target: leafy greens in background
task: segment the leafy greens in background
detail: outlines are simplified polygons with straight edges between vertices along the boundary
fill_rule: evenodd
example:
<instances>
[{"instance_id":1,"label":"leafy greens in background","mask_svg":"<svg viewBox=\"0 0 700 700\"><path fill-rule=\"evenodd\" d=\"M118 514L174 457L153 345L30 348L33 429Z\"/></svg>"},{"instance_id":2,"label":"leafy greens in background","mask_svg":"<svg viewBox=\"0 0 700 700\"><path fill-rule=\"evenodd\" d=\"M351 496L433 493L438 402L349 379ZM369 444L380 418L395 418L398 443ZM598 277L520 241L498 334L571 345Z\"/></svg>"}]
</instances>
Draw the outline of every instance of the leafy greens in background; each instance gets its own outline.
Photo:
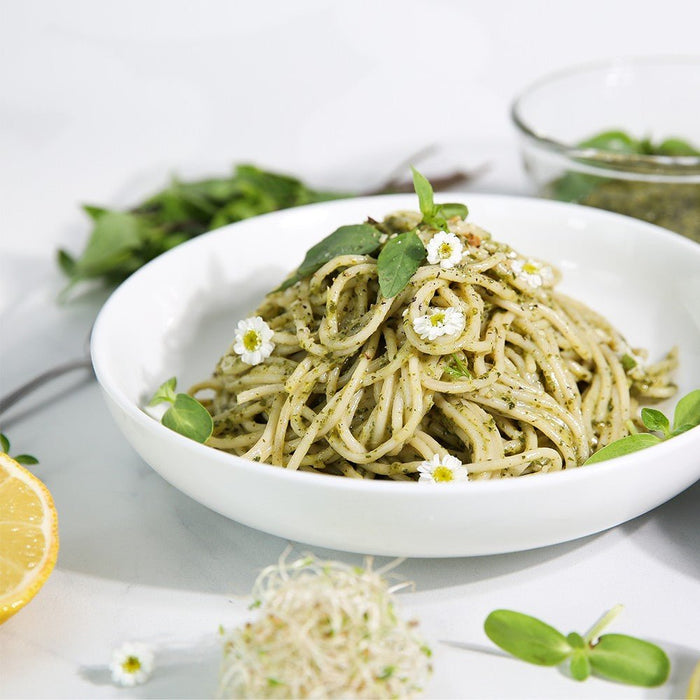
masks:
<instances>
[{"instance_id":1,"label":"leafy greens in background","mask_svg":"<svg viewBox=\"0 0 700 700\"><path fill-rule=\"evenodd\" d=\"M69 280L68 288L87 280L98 280L109 285L118 284L150 260L183 242L210 230L258 215L306 204L365 195L412 191L409 184L393 177L376 189L362 193L316 190L294 177L264 170L249 164L237 165L230 177L214 178L186 182L174 178L169 186L128 211L119 211L88 205L82 207L92 221L93 227L85 248L77 257L62 249L57 254L58 264ZM469 181L475 175L457 171L434 180L441 186L449 186Z\"/></svg>"},{"instance_id":2,"label":"leafy greens in background","mask_svg":"<svg viewBox=\"0 0 700 700\"><path fill-rule=\"evenodd\" d=\"M646 429L651 432L634 433L611 443L593 454L583 465L588 465L635 452L660 443L666 440L681 434L700 424L700 389L691 392L678 401L674 414L673 427L668 418L660 411L650 408L643 408L641 414L642 421ZM661 436L653 434L661 432Z\"/></svg>"},{"instance_id":3,"label":"leafy greens in background","mask_svg":"<svg viewBox=\"0 0 700 700\"><path fill-rule=\"evenodd\" d=\"M618 605L603 615L585 635L573 632L566 636L541 620L525 614L509 610L494 610L485 620L484 629L490 640L510 654L529 663L545 666L556 666L568 660L571 676L578 681L583 681L592 674L616 682L645 687L654 687L662 684L667 680L670 670L670 661L664 651L654 644L631 636L616 634L599 635L621 611L623 607Z\"/></svg>"}]
</instances>

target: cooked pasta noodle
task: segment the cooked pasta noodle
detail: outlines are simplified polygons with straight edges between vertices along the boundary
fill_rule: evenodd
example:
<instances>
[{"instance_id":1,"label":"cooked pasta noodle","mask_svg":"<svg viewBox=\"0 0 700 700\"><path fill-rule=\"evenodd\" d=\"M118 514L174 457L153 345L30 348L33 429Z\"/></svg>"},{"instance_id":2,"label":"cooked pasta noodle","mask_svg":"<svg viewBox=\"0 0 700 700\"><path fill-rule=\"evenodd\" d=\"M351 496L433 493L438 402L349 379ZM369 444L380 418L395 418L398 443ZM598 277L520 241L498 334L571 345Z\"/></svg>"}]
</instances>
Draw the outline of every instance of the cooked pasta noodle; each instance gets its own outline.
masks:
<instances>
[{"instance_id":1,"label":"cooked pasta noodle","mask_svg":"<svg viewBox=\"0 0 700 700\"><path fill-rule=\"evenodd\" d=\"M423 262L402 291L388 300L379 292L377 259L368 255L339 255L290 288L270 293L255 313L270 327L275 350L261 363L250 366L233 347L221 358L211 379L191 388L213 415L214 433L207 444L236 455L282 467L362 478L417 480L419 466L434 457L456 456L466 467L470 480L509 477L581 466L593 451L628 434L640 400L664 399L675 392L668 375L676 363L675 350L657 364L643 367L644 352L631 349L620 333L589 307L555 290L560 275L551 265L522 256L478 227L454 217L448 227L464 248L460 263L450 267ZM420 223L420 213L398 212L376 225L389 236L415 227L426 246L436 232ZM430 325L447 328L447 317L458 312L459 323L449 332L430 338ZM209 389L214 398L201 398Z\"/></svg>"}]
</instances>

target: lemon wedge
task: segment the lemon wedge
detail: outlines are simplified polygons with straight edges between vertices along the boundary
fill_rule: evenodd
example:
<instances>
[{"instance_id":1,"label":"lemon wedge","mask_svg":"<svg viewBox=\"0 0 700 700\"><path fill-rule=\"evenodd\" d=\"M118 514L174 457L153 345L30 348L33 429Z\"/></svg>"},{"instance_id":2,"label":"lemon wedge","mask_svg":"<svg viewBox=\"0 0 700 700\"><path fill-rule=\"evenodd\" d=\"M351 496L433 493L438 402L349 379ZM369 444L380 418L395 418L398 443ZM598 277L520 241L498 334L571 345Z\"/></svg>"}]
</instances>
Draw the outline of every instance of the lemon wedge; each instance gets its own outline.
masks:
<instances>
[{"instance_id":1,"label":"lemon wedge","mask_svg":"<svg viewBox=\"0 0 700 700\"><path fill-rule=\"evenodd\" d=\"M700 700L700 662L698 662L691 676L688 687L686 697L687 700Z\"/></svg>"},{"instance_id":2,"label":"lemon wedge","mask_svg":"<svg viewBox=\"0 0 700 700\"><path fill-rule=\"evenodd\" d=\"M55 564L59 547L57 514L50 492L40 480L5 453L0 453L0 625L32 599L47 580Z\"/></svg>"}]
</instances>

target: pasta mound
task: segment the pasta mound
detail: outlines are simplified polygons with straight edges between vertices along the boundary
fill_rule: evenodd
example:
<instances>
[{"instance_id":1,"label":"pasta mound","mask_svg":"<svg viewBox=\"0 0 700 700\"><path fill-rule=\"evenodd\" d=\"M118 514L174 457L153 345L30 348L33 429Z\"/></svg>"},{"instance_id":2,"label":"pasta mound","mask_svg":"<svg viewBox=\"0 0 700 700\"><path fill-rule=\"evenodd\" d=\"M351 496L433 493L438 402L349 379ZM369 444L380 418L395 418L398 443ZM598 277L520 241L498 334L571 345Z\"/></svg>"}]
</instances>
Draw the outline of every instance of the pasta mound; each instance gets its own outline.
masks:
<instances>
[{"instance_id":1,"label":"pasta mound","mask_svg":"<svg viewBox=\"0 0 700 700\"><path fill-rule=\"evenodd\" d=\"M676 364L675 351L655 365L644 366L644 351L634 350L609 322L582 303L555 290L561 275L550 264L521 255L482 229L455 217L447 222L464 249L460 262L448 268L424 262L397 296L384 299L379 288L377 258L369 255L339 255L291 287L269 293L256 313L273 331L274 352L258 365L246 364L232 346L219 362L211 379L191 388L193 394L213 389L214 397L202 401L213 416L214 432L207 444L236 455L282 467L359 478L417 480L419 467L431 458L454 456L466 466L470 480L519 476L580 466L596 450L628 434L638 412L638 401L668 398L676 391L668 376ZM396 212L375 225L388 237L415 228L425 247L438 232L422 223L418 212Z\"/></svg>"}]
</instances>

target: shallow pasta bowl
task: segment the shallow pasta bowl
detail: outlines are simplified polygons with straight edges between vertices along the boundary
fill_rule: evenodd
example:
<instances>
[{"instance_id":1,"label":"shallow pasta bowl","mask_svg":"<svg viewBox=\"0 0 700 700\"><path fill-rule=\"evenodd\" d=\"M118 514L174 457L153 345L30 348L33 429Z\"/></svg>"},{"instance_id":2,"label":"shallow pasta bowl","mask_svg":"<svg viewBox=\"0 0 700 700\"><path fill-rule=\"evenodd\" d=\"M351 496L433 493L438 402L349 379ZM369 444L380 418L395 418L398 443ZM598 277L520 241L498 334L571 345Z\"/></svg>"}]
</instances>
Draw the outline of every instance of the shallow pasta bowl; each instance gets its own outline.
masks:
<instances>
[{"instance_id":1,"label":"shallow pasta bowl","mask_svg":"<svg viewBox=\"0 0 700 700\"><path fill-rule=\"evenodd\" d=\"M174 486L206 506L243 524L290 539L328 548L385 555L446 557L508 552L554 544L602 531L653 509L700 479L700 427L644 451L598 464L560 472L492 481L446 484L367 481L291 471L241 459L194 442L166 428L143 409L159 384L175 374L182 389L208 376L232 340L236 321L247 316L300 260L308 248L340 225L361 222L369 215L378 220L393 210L418 208L414 195L396 195L325 203L266 215L216 230L166 253L136 273L114 292L99 314L92 337L92 360L108 406L122 432L145 461ZM646 347L655 359L677 344L682 365L677 373L678 397L700 386L700 245L644 222L589 208L535 199L450 193L450 200L468 203L471 220L522 252L552 262L564 272L560 289L604 314L635 347Z\"/></svg>"}]
</instances>

